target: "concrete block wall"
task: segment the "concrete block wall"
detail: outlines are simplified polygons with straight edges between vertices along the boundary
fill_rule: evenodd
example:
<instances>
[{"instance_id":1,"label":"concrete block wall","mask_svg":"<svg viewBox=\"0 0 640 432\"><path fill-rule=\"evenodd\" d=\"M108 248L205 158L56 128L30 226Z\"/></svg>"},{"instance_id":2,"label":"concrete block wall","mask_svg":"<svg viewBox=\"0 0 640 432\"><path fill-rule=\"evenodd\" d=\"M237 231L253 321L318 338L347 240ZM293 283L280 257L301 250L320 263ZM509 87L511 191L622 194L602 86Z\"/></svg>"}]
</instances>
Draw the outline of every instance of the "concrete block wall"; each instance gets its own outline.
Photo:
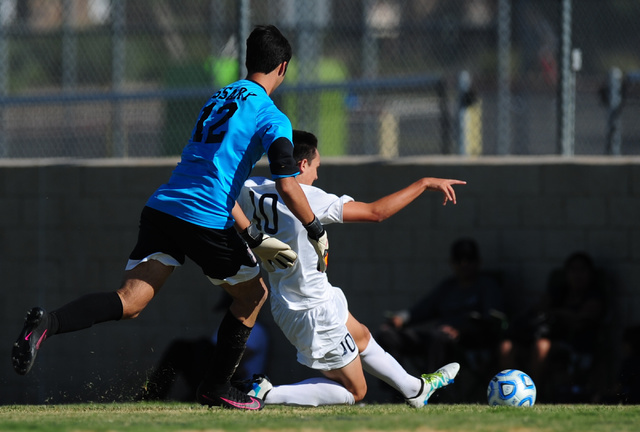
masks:
<instances>
[{"instance_id":1,"label":"concrete block wall","mask_svg":"<svg viewBox=\"0 0 640 432\"><path fill-rule=\"evenodd\" d=\"M447 260L449 244L460 236L473 236L479 241L485 268L504 271L508 295L514 309L524 308L544 290L547 274L574 250L588 251L612 279L613 321L612 362L619 347L616 340L623 325L639 323L640 300L640 158L499 158L417 157L391 161L361 158L323 159L316 185L339 195L348 194L360 201L372 201L425 176L465 179L469 184L457 188L458 204L442 206L442 196L429 191L396 216L380 224L353 224L328 227L330 245L329 278L347 294L353 314L374 331L381 322L385 311L403 308L424 294L449 272ZM85 331L53 337L46 342L34 369L24 378L13 373L9 355L27 309L38 304L53 309L85 293L117 289L127 257L136 240L138 215L148 196L160 184L166 181L177 161L173 159L100 161L0 161L0 272L3 287L0 291L0 400L0 404L121 400L134 394L144 382L145 377L171 339L211 335L222 316L211 311L221 294L190 261L174 273L165 287L137 320L99 324ZM270 378L279 383L292 382L313 374L295 362L295 352L276 329L266 307L262 316L272 335ZM268 172L263 163L256 168L258 175Z\"/></svg>"}]
</instances>

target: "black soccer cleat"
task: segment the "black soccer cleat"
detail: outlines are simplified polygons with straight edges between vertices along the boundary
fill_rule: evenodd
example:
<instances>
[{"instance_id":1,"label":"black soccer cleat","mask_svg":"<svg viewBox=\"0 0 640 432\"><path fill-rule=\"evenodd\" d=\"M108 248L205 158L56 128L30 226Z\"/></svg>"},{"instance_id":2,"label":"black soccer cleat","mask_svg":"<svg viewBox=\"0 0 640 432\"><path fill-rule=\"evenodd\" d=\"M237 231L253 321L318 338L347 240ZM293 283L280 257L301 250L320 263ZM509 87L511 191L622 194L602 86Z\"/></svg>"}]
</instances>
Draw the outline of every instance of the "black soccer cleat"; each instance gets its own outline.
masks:
<instances>
[{"instance_id":1,"label":"black soccer cleat","mask_svg":"<svg viewBox=\"0 0 640 432\"><path fill-rule=\"evenodd\" d=\"M22 331L13 346L12 353L12 360L13 366L16 372L21 375L27 374L31 369L33 365L39 349L42 343L47 337L49 320L47 312L42 308L38 307L34 307L27 313Z\"/></svg>"},{"instance_id":2,"label":"black soccer cleat","mask_svg":"<svg viewBox=\"0 0 640 432\"><path fill-rule=\"evenodd\" d=\"M216 389L206 387L204 383L201 383L197 390L196 398L199 403L210 407L215 406L219 406L226 408L244 410L261 410L264 405L262 400L248 395L239 390L235 387L228 384Z\"/></svg>"}]
</instances>

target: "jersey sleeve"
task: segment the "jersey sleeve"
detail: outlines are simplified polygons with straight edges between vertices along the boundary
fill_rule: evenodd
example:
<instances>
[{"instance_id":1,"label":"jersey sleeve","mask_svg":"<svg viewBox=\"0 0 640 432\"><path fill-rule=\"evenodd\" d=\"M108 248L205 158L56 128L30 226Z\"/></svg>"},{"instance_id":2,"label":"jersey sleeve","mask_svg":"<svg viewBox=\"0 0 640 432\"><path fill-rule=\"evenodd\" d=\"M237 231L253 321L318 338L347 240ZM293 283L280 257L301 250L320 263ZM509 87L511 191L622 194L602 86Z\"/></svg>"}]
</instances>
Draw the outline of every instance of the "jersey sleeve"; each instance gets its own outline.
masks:
<instances>
[{"instance_id":1,"label":"jersey sleeve","mask_svg":"<svg viewBox=\"0 0 640 432\"><path fill-rule=\"evenodd\" d=\"M273 179L295 176L299 174L299 169L297 164L293 155L293 144L287 139L282 137L277 139L271 145L268 152L269 164Z\"/></svg>"},{"instance_id":2,"label":"jersey sleeve","mask_svg":"<svg viewBox=\"0 0 640 432\"><path fill-rule=\"evenodd\" d=\"M311 186L302 185L308 200L314 213L323 224L339 223L343 223L343 208L345 203L355 201L352 197L345 195L339 196L325 192L321 189Z\"/></svg>"},{"instance_id":3,"label":"jersey sleeve","mask_svg":"<svg viewBox=\"0 0 640 432\"><path fill-rule=\"evenodd\" d=\"M299 171L293 155L292 132L292 128L290 120L275 105L271 104L261 109L257 117L257 121L261 135L262 144L268 157L271 174L273 179L299 175Z\"/></svg>"}]
</instances>

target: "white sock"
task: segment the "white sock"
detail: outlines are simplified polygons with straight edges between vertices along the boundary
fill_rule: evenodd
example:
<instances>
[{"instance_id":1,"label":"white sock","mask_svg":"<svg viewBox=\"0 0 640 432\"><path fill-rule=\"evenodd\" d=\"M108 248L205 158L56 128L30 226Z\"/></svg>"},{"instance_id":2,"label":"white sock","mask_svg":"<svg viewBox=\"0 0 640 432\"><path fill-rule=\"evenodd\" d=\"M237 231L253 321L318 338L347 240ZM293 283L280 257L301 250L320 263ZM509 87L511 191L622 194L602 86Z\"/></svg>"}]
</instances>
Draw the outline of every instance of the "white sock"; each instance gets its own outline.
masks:
<instances>
[{"instance_id":1,"label":"white sock","mask_svg":"<svg viewBox=\"0 0 640 432\"><path fill-rule=\"evenodd\" d=\"M414 398L422 388L422 380L409 374L408 374L404 368L399 364L397 360L379 346L373 337L371 337L367 346L360 354L364 370L385 382L400 392L406 398Z\"/></svg>"},{"instance_id":2,"label":"white sock","mask_svg":"<svg viewBox=\"0 0 640 432\"><path fill-rule=\"evenodd\" d=\"M341 404L352 405L356 402L353 396L346 388L336 382L323 377L318 377L305 380L294 384L274 386L268 393L264 401L267 404L291 405L306 406L337 405Z\"/></svg>"}]
</instances>

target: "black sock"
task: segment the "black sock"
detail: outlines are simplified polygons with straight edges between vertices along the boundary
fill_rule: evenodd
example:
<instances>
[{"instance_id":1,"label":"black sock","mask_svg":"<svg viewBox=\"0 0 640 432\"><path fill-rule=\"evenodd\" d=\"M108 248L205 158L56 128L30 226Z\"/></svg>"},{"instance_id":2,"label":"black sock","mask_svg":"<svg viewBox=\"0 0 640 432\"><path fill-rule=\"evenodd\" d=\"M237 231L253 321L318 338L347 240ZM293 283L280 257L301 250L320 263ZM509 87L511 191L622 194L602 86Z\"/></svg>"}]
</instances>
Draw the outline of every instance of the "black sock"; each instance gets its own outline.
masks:
<instances>
[{"instance_id":1,"label":"black sock","mask_svg":"<svg viewBox=\"0 0 640 432\"><path fill-rule=\"evenodd\" d=\"M209 386L217 386L224 385L229 383L238 366L246 348L246 344L252 329L243 324L228 310L222 321L218 330L217 343L215 354L205 375L205 383Z\"/></svg>"},{"instance_id":2,"label":"black sock","mask_svg":"<svg viewBox=\"0 0 640 432\"><path fill-rule=\"evenodd\" d=\"M80 330L90 327L95 324L107 321L118 320L122 319L123 309L123 305L117 292L106 292L85 295L51 312L49 317L50 321L49 328L50 335L58 334Z\"/></svg>"}]
</instances>

